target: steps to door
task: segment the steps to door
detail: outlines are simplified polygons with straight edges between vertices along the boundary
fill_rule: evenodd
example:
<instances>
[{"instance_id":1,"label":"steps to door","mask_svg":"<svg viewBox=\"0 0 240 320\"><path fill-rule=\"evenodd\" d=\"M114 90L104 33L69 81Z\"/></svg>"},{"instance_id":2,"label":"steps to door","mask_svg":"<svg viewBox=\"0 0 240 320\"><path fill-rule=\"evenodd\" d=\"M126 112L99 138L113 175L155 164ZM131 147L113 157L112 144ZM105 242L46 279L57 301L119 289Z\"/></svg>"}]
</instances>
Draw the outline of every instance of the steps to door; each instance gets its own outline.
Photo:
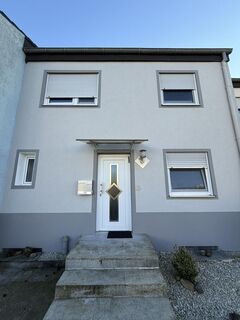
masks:
<instances>
[{"instance_id":1,"label":"steps to door","mask_svg":"<svg viewBox=\"0 0 240 320\"><path fill-rule=\"evenodd\" d=\"M166 284L159 270L158 254L153 247L151 242L146 235L133 235L133 239L107 239L105 233L102 233L94 235L82 237L76 246L69 254L66 261L66 270L56 285L55 299L44 318L44 320L87 320L108 319L115 320L119 319L132 320L145 320L149 319L156 320L166 319L167 320L174 319L174 317L169 301L166 297Z\"/></svg>"}]
</instances>

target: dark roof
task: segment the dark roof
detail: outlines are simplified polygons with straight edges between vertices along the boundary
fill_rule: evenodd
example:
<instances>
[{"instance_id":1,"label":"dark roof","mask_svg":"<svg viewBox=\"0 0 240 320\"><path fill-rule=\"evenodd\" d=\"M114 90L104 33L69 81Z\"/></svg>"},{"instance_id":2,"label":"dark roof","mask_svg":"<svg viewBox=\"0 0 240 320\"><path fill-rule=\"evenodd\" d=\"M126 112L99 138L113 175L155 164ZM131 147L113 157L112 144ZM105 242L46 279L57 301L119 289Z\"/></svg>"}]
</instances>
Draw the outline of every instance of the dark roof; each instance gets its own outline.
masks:
<instances>
[{"instance_id":1,"label":"dark roof","mask_svg":"<svg viewBox=\"0 0 240 320\"><path fill-rule=\"evenodd\" d=\"M0 10L0 14L11 24L25 36L25 40L24 45L25 49L27 47L37 47L37 46L23 31L8 17L4 12Z\"/></svg>"},{"instance_id":2,"label":"dark roof","mask_svg":"<svg viewBox=\"0 0 240 320\"><path fill-rule=\"evenodd\" d=\"M240 78L232 78L233 87L236 88L240 88Z\"/></svg>"},{"instance_id":3,"label":"dark roof","mask_svg":"<svg viewBox=\"0 0 240 320\"><path fill-rule=\"evenodd\" d=\"M99 61L189 61L208 62L208 61L215 62L223 61L223 53L226 53L228 59L232 49L226 48L42 48L36 47L38 48L23 48L26 55L26 61Z\"/></svg>"}]
</instances>

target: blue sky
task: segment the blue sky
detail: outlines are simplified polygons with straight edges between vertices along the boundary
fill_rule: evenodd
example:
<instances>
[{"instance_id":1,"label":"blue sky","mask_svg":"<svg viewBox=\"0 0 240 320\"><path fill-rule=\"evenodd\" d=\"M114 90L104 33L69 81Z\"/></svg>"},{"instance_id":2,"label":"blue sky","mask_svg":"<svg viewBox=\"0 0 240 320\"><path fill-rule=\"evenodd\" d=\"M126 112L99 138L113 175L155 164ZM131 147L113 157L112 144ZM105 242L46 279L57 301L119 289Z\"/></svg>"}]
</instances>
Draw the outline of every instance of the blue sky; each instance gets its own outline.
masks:
<instances>
[{"instance_id":1,"label":"blue sky","mask_svg":"<svg viewBox=\"0 0 240 320\"><path fill-rule=\"evenodd\" d=\"M240 77L240 0L121 0L13 0L0 0L0 7L38 46L55 47L174 47L201 47L230 47L235 51L231 54L230 69L233 77Z\"/></svg>"}]
</instances>

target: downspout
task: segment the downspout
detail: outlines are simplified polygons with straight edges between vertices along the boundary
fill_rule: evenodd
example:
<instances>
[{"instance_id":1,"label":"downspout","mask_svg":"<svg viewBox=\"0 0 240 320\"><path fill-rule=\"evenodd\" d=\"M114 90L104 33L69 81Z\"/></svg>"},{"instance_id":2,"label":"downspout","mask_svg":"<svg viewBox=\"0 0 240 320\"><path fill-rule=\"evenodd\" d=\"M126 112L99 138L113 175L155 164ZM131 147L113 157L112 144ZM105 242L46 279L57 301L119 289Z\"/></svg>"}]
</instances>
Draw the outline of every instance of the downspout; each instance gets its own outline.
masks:
<instances>
[{"instance_id":1,"label":"downspout","mask_svg":"<svg viewBox=\"0 0 240 320\"><path fill-rule=\"evenodd\" d=\"M222 55L223 58L221 63L224 80L225 87L227 95L228 102L229 108L230 113L233 126L236 140L239 153L240 155L240 123L239 116L237 110L235 97L233 87L229 70L227 62L229 61L226 52L223 52Z\"/></svg>"}]
</instances>

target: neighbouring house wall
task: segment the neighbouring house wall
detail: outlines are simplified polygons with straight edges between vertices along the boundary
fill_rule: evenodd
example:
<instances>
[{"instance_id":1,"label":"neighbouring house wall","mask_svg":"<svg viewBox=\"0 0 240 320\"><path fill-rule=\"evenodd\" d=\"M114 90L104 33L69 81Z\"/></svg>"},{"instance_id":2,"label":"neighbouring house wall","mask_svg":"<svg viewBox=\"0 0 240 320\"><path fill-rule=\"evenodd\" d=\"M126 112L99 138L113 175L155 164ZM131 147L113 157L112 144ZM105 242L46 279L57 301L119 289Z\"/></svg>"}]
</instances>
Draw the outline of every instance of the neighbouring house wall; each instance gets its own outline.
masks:
<instances>
[{"instance_id":1,"label":"neighbouring house wall","mask_svg":"<svg viewBox=\"0 0 240 320\"><path fill-rule=\"evenodd\" d=\"M240 97L240 88L234 88L234 92L236 97Z\"/></svg>"},{"instance_id":2,"label":"neighbouring house wall","mask_svg":"<svg viewBox=\"0 0 240 320\"><path fill-rule=\"evenodd\" d=\"M8 21L4 16L0 14L0 48L1 53L0 66L0 209L4 191L4 187L11 143L15 122L16 112L18 105L24 71L25 61L25 56L22 50L25 36Z\"/></svg>"},{"instance_id":3,"label":"neighbouring house wall","mask_svg":"<svg viewBox=\"0 0 240 320\"><path fill-rule=\"evenodd\" d=\"M145 148L150 161L147 167L143 169L134 164L135 183L136 191L134 197L136 209L133 213L133 231L148 233L158 248L169 249L173 244L218 245L224 249L240 250L240 199L239 195L240 185L240 163L220 63L168 62L101 63L61 62L43 63L27 63L24 79L20 104L9 164L6 190L1 223L0 239L3 247L33 245L42 247L46 250L60 250L60 237L68 233L74 240L81 234L94 232L96 216L92 196L81 197L76 195L77 179L88 180L93 178L94 166L93 147L76 141L77 138L123 139L146 138L150 141L134 149L136 158L138 149ZM213 199L167 199L163 155L163 149L210 149L212 158L218 196ZM39 107L44 70L101 70L101 108L86 108L76 107L62 108L53 107L43 108ZM159 107L156 70L198 70L203 103L203 107ZM35 189L10 189L17 149L39 149L39 156ZM15 236L9 238L10 233Z\"/></svg>"}]
</instances>

